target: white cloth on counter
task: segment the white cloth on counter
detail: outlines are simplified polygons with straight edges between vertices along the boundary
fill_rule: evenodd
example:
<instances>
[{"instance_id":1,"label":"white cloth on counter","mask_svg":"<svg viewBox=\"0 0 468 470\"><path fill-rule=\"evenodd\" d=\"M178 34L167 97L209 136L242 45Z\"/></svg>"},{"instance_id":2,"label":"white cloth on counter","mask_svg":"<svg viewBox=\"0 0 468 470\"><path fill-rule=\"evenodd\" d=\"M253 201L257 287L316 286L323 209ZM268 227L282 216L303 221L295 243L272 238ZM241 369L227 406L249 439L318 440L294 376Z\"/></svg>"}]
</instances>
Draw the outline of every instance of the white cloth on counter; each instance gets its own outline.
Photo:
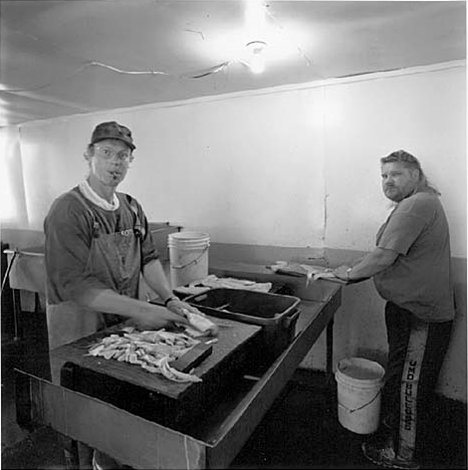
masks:
<instances>
[{"instance_id":1,"label":"white cloth on counter","mask_svg":"<svg viewBox=\"0 0 468 470\"><path fill-rule=\"evenodd\" d=\"M272 282L260 283L250 280L246 280L229 277L223 278L219 278L215 275L212 274L201 280L193 281L187 286L180 286L175 288L174 291L186 294L194 295L202 293L214 288L224 288L248 290L268 293L272 287Z\"/></svg>"},{"instance_id":2,"label":"white cloth on counter","mask_svg":"<svg viewBox=\"0 0 468 470\"><path fill-rule=\"evenodd\" d=\"M336 277L327 267L288 262L284 261L277 261L269 267L271 270L279 274L283 274L301 277L303 276L307 277L308 272L309 274L310 272L314 280L323 279L327 279L336 282L344 283L346 282Z\"/></svg>"}]
</instances>

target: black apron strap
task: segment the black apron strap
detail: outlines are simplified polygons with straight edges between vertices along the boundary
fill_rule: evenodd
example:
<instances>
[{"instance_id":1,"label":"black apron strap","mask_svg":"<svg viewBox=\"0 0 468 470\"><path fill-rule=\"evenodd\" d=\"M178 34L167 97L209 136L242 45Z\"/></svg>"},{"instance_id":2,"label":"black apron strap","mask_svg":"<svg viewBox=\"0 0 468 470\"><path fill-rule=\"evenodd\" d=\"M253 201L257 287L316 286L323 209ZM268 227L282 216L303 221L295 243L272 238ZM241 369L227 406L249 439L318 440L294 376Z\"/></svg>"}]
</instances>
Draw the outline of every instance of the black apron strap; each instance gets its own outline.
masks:
<instances>
[{"instance_id":1,"label":"black apron strap","mask_svg":"<svg viewBox=\"0 0 468 470\"><path fill-rule=\"evenodd\" d=\"M135 234L140 240L140 242L145 235L145 229L142 224L138 209L138 206L135 200L131 196L127 195L126 196L128 201L130 205L130 207L133 212L135 216L134 221L134 225L133 229Z\"/></svg>"}]
</instances>

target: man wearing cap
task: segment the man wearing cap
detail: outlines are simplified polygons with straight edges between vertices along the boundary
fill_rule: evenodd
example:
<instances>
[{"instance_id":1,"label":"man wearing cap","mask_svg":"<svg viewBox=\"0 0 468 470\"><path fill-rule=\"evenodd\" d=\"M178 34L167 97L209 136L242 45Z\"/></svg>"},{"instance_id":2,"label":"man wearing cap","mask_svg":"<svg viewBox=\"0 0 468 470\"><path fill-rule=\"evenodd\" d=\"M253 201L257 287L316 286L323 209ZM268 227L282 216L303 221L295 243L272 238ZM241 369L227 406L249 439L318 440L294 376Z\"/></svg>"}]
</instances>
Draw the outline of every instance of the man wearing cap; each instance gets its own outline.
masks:
<instances>
[{"instance_id":1,"label":"man wearing cap","mask_svg":"<svg viewBox=\"0 0 468 470\"><path fill-rule=\"evenodd\" d=\"M186 311L199 312L173 295L152 241L146 217L139 203L128 194L117 192L117 187L126 176L135 148L131 132L128 128L115 122L103 122L96 127L84 155L89 165L89 174L85 180L54 201L44 222L47 307L47 318L50 350L130 318L139 326L146 329L159 329L173 323L187 323L185 316ZM140 273L162 300L165 307L156 305L138 299ZM58 379L58 366L51 364L53 381Z\"/></svg>"}]
</instances>

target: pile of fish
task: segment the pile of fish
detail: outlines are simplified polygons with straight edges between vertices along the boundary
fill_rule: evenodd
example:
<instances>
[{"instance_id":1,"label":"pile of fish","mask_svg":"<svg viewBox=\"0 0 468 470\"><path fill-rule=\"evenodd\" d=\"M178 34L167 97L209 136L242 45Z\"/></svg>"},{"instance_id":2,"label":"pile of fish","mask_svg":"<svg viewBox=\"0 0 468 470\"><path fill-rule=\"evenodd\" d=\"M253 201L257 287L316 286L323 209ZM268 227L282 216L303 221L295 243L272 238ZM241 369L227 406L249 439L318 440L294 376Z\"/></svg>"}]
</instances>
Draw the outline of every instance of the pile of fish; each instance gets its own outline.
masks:
<instances>
[{"instance_id":1,"label":"pile of fish","mask_svg":"<svg viewBox=\"0 0 468 470\"><path fill-rule=\"evenodd\" d=\"M193 338L184 333L174 333L163 330L135 332L133 328L127 328L122 336L113 334L101 340L89 349L88 355L97 356L137 365L152 373L158 373L170 380L177 382L201 382L200 378L193 374L181 372L171 367L170 363L190 350L199 340Z\"/></svg>"},{"instance_id":2,"label":"pile of fish","mask_svg":"<svg viewBox=\"0 0 468 470\"><path fill-rule=\"evenodd\" d=\"M196 338L202 336L217 336L219 329L215 323L208 319L206 315L201 312L197 313L191 312L184 308L184 313L190 325L185 326L185 333L191 337Z\"/></svg>"}]
</instances>

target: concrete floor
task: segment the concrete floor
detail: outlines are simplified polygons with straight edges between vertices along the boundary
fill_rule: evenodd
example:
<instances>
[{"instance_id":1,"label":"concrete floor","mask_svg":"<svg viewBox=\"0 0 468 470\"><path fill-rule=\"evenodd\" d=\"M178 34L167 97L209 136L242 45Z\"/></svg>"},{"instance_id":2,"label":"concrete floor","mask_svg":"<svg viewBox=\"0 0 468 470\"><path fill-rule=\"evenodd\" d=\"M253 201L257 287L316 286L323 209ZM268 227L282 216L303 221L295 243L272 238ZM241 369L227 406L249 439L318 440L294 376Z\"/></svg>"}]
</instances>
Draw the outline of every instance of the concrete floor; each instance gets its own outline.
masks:
<instances>
[{"instance_id":1,"label":"concrete floor","mask_svg":"<svg viewBox=\"0 0 468 470\"><path fill-rule=\"evenodd\" d=\"M289 384L231 465L231 469L250 468L378 468L365 460L360 451L360 444L364 438L341 427L333 410L326 408L323 374L315 374L314 385L311 389L312 375L304 371L298 371L294 378ZM49 428L41 428L30 434L22 432L12 420L12 406L5 406L9 416L2 426L9 426L5 431L5 438L15 429L17 442L11 446L5 445L2 449L2 469L56 469L65 468L65 460L60 444L59 436Z\"/></svg>"},{"instance_id":2,"label":"concrete floor","mask_svg":"<svg viewBox=\"0 0 468 470\"><path fill-rule=\"evenodd\" d=\"M336 394L326 386L323 373L298 369L291 380L232 464L230 468L270 468L351 469L378 468L363 457L360 447L366 437L350 432L341 426L336 415ZM18 343L2 340L2 469L57 469L66 467L58 436L53 430L44 427L30 434L16 424L14 393L13 368L22 363L24 368L43 372L47 354L41 343L44 332L40 317L32 317L28 314L27 329L24 333L28 341ZM422 468L466 469L466 405L441 398L434 415L433 436L428 444L426 458Z\"/></svg>"}]
</instances>

